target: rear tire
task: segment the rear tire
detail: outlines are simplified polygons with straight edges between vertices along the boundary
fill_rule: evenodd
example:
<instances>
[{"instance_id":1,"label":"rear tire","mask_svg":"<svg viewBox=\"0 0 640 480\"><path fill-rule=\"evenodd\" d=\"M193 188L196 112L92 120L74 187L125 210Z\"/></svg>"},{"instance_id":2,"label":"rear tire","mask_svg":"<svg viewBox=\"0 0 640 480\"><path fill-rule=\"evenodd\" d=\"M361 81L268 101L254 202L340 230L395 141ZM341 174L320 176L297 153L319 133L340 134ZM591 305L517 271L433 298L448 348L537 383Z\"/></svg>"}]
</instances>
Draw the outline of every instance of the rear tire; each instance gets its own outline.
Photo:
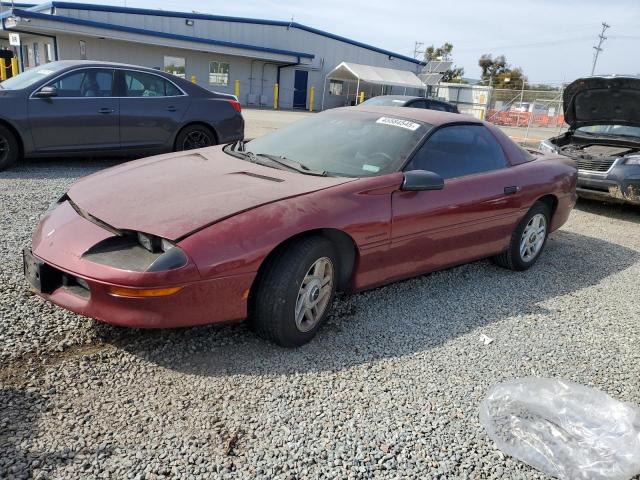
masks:
<instances>
[{"instance_id":1,"label":"rear tire","mask_svg":"<svg viewBox=\"0 0 640 480\"><path fill-rule=\"evenodd\" d=\"M509 247L503 252L493 258L494 262L500 266L516 271L523 271L528 269L536 262L545 246L549 231L550 219L550 209L548 205L542 202L536 202L515 229L512 235Z\"/></svg>"},{"instance_id":2,"label":"rear tire","mask_svg":"<svg viewBox=\"0 0 640 480\"><path fill-rule=\"evenodd\" d=\"M331 307L339 274L339 267L335 250L331 242L321 237L308 237L297 241L275 252L262 271L249 300L250 311L249 324L258 336L284 347L297 347L309 342L315 335L324 322Z\"/></svg>"},{"instance_id":3,"label":"rear tire","mask_svg":"<svg viewBox=\"0 0 640 480\"><path fill-rule=\"evenodd\" d=\"M177 151L183 151L212 146L217 144L214 132L209 128L203 125L197 124L193 125L189 125L180 131L176 138L174 150Z\"/></svg>"},{"instance_id":4,"label":"rear tire","mask_svg":"<svg viewBox=\"0 0 640 480\"><path fill-rule=\"evenodd\" d=\"M10 130L3 126L0 126L0 171L10 168L17 163L19 156L19 144L14 134Z\"/></svg>"}]
</instances>

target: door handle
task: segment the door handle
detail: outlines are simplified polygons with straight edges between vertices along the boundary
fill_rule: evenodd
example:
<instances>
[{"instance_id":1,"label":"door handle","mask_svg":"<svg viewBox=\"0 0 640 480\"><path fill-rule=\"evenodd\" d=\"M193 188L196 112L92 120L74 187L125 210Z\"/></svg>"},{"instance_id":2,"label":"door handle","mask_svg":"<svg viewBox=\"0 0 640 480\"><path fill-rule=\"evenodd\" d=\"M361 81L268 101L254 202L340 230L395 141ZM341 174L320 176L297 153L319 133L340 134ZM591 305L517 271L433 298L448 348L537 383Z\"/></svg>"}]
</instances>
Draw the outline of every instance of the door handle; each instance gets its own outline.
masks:
<instances>
[{"instance_id":1,"label":"door handle","mask_svg":"<svg viewBox=\"0 0 640 480\"><path fill-rule=\"evenodd\" d=\"M177 109L175 106L170 106L166 107L166 110L170 112L174 112L178 110Z\"/></svg>"},{"instance_id":2,"label":"door handle","mask_svg":"<svg viewBox=\"0 0 640 480\"><path fill-rule=\"evenodd\" d=\"M504 193L507 195L515 194L519 192L521 188L522 187L516 186L509 186L504 188Z\"/></svg>"},{"instance_id":3,"label":"door handle","mask_svg":"<svg viewBox=\"0 0 640 480\"><path fill-rule=\"evenodd\" d=\"M104 114L109 114L114 112L115 110L111 108L100 108L98 111L99 113Z\"/></svg>"}]
</instances>

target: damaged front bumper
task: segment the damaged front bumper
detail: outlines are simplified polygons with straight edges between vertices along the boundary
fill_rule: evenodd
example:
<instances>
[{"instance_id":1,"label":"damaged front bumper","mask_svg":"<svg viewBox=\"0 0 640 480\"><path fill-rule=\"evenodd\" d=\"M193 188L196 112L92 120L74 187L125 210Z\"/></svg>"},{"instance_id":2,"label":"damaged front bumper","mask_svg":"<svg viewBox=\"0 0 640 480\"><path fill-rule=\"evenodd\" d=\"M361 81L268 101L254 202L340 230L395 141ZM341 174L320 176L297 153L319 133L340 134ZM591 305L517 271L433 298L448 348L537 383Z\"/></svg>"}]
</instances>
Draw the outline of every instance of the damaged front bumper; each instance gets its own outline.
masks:
<instances>
[{"instance_id":1,"label":"damaged front bumper","mask_svg":"<svg viewBox=\"0 0 640 480\"><path fill-rule=\"evenodd\" d=\"M609 171L604 174L584 171L579 171L577 187L577 192L580 197L619 203L626 203L636 205L640 205L640 168L637 166L625 165L614 165Z\"/></svg>"}]
</instances>

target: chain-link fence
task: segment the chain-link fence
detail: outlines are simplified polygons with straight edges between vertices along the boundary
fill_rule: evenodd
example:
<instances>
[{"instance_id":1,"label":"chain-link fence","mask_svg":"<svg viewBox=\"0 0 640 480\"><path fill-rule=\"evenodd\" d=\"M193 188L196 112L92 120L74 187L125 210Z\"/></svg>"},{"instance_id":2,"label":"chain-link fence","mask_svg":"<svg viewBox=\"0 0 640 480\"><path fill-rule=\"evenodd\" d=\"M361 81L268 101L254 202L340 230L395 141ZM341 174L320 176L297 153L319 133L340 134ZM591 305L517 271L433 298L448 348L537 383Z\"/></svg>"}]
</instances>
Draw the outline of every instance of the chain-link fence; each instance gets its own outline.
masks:
<instances>
[{"instance_id":1,"label":"chain-link fence","mask_svg":"<svg viewBox=\"0 0 640 480\"><path fill-rule=\"evenodd\" d=\"M542 139L556 135L565 128L562 104L562 88L546 90L537 90L495 89L488 86L446 83L442 83L429 89L427 96L447 101L456 105L461 113L469 114L500 126L513 138L518 142L529 145L535 145Z\"/></svg>"},{"instance_id":2,"label":"chain-link fence","mask_svg":"<svg viewBox=\"0 0 640 480\"><path fill-rule=\"evenodd\" d=\"M521 90L493 89L487 105L486 120L498 125L517 127L531 126L542 127L560 127L564 122L562 103L562 90Z\"/></svg>"}]
</instances>

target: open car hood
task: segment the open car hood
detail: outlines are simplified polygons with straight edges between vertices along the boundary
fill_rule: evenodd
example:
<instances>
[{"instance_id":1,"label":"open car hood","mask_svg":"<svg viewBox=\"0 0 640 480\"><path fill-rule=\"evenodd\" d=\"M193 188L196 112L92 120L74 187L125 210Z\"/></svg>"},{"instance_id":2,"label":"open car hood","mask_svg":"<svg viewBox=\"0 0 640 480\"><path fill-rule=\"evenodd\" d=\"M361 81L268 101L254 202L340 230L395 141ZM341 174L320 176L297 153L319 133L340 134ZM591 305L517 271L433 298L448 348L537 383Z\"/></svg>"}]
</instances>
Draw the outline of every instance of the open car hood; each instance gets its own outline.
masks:
<instances>
[{"instance_id":1,"label":"open car hood","mask_svg":"<svg viewBox=\"0 0 640 480\"><path fill-rule=\"evenodd\" d=\"M119 230L129 230L151 234L171 240L179 240L198 230L241 212L276 201L328 188L355 179L314 176L262 166L224 153L221 147L211 147L195 151L176 153L147 158L107 169L84 178L74 184L66 194L83 216Z\"/></svg>"},{"instance_id":2,"label":"open car hood","mask_svg":"<svg viewBox=\"0 0 640 480\"><path fill-rule=\"evenodd\" d=\"M567 86L563 94L563 103L565 119L572 129L590 125L603 125L607 124L640 126L640 77L590 77L578 79Z\"/></svg>"}]
</instances>

